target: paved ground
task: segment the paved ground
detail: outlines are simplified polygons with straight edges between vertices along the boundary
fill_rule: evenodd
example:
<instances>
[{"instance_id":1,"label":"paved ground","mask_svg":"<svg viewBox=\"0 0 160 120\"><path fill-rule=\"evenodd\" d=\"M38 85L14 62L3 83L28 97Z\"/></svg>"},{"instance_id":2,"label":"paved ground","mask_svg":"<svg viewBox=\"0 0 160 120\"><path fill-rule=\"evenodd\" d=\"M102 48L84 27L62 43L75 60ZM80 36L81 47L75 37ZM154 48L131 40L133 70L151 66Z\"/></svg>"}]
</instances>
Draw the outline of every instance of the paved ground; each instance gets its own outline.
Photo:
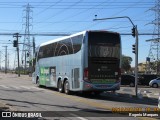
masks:
<instances>
[{"instance_id":1,"label":"paved ground","mask_svg":"<svg viewBox=\"0 0 160 120\"><path fill-rule=\"evenodd\" d=\"M158 99L158 98L160 95L160 88L151 88L148 86L138 86L137 95L139 99L142 99L147 97L148 98ZM117 95L120 94L124 94L129 97L134 97L136 93L135 92L135 88L133 87L125 87L123 86L118 92L117 90Z\"/></svg>"},{"instance_id":2,"label":"paved ground","mask_svg":"<svg viewBox=\"0 0 160 120\"><path fill-rule=\"evenodd\" d=\"M11 91L11 90L14 90L14 91L20 91L23 90L24 93L25 91L40 91L41 90L43 91L43 90L46 91L46 89L43 89L43 88L38 88L38 87L36 87L36 85L31 84L31 80L32 78L27 75L21 75L21 77L18 77L17 75L13 74L12 75L5 75L5 74L2 74L0 73L0 90L6 89L4 90ZM107 105L110 104L112 100L114 99L114 102L116 102L116 100L115 99L119 98L119 97L128 98L128 105L133 104L133 103L137 104L136 103L139 103L139 101L141 101L141 100L138 100L138 102L137 102L137 98L135 98L135 88L124 86L123 87L122 86L120 90L115 93L112 93L112 92L105 92L105 93L103 93L102 95L106 95L107 96L106 99L104 99L104 104L107 104ZM154 101L154 106L156 106L157 105L157 98L158 98L160 89L159 88L155 89L155 88L149 88L149 87L141 87L141 88L138 88L138 99L144 99L142 101L147 101L147 103L146 103L147 106L148 104L152 103ZM8 105L8 104L5 104L0 102L0 108L1 108L1 111L10 111L10 110L14 110L14 111L16 110ZM14 83L14 84L8 84L7 80L9 80L9 79L12 80L12 83ZM75 98L75 96L67 96L71 98L72 97ZM78 96L78 99L80 99L81 98L81 96ZM131 103L129 101L131 101L131 100L135 102ZM110 97L107 97L111 95L111 96L114 96L110 98ZM25 82L19 82L21 81L24 80ZM83 98L83 99L87 99L88 102L88 99L87 98ZM96 101L96 99L94 99L92 101ZM99 101L103 102L103 99ZM119 102L122 102L122 100L119 100ZM148 102L148 100L151 100L151 102L150 101ZM122 106L123 103L120 104ZM58 95L59 93L56 92ZM63 95L63 94L60 94L60 95ZM89 99L92 99L92 98L89 98ZM146 99L146 98L149 98L149 99ZM51 91L53 93L53 91ZM119 96L118 98L117 96ZM113 97L115 97L115 99ZM132 97L134 98L132 99ZM106 102L106 100L108 101ZM118 105L118 103L116 105ZM11 95L11 93L10 94Z\"/></svg>"}]
</instances>

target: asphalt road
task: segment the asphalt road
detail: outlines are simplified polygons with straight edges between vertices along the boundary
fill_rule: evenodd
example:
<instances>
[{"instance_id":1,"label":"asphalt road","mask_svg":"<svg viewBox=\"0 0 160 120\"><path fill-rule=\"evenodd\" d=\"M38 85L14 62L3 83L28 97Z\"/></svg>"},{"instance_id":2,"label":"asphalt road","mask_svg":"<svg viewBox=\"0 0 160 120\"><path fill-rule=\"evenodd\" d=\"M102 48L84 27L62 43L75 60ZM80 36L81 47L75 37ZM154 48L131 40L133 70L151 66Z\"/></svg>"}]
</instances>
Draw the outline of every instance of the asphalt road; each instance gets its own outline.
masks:
<instances>
[{"instance_id":1,"label":"asphalt road","mask_svg":"<svg viewBox=\"0 0 160 120\"><path fill-rule=\"evenodd\" d=\"M31 77L25 76L18 77L17 75L13 74L6 74L0 73L0 94L1 108L6 108L2 105L10 106L8 110L1 109L1 111L11 111L11 114L14 118L17 115L22 116L26 116L36 114L37 119L57 119L64 120L68 119L81 120L107 120L105 119L114 120L129 120L146 119L146 117L130 117L129 116L129 113L125 114L119 113L113 113L113 111L119 110L123 111L128 109L137 110L142 109L145 113L147 109L148 110L157 110L157 100L158 94L160 89L144 88L139 92L144 97L136 98L134 95L134 88L122 87L121 90L115 93L110 92L106 92L99 96L76 94L71 95L67 95L57 92L55 89L42 87L42 88L37 87L36 85L31 82ZM153 98L150 94L150 97L147 96L148 93L152 93L155 94L155 90L157 94ZM156 117L152 117L152 118L156 119L160 119L160 116ZM151 118L151 117L147 117L147 119ZM130 114L132 116L135 114ZM18 111L18 115L16 111Z\"/></svg>"}]
</instances>

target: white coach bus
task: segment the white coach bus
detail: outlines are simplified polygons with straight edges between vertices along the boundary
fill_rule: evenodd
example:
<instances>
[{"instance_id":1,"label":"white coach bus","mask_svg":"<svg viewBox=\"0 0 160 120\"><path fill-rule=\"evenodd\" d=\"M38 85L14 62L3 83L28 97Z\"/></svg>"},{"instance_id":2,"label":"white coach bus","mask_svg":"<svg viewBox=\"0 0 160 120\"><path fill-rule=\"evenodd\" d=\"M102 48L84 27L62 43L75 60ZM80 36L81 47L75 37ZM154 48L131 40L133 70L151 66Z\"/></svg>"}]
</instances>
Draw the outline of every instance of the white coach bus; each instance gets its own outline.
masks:
<instances>
[{"instance_id":1,"label":"white coach bus","mask_svg":"<svg viewBox=\"0 0 160 120\"><path fill-rule=\"evenodd\" d=\"M64 92L69 95L71 91L92 92L98 94L104 91L115 91L120 89L120 85L121 53L121 43L120 36L118 33L106 31L83 31L83 32L60 38L43 43L37 48L35 56L36 57L34 77L33 80L38 86L42 86L58 88L58 92Z\"/></svg>"}]
</instances>

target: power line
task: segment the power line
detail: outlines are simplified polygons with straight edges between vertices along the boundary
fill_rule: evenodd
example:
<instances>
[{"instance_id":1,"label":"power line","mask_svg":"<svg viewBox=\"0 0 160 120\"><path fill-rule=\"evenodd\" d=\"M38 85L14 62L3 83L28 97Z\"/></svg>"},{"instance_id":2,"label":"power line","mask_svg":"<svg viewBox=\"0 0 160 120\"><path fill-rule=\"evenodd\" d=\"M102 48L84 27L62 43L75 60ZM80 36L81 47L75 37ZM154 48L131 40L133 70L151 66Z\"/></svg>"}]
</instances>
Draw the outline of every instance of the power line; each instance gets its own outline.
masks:
<instances>
[{"instance_id":1,"label":"power line","mask_svg":"<svg viewBox=\"0 0 160 120\"><path fill-rule=\"evenodd\" d=\"M33 36L68 36L74 33L72 32L70 33L34 33L33 34L31 33L27 35ZM137 35L150 35L148 36L153 35L158 35L158 33L140 33ZM0 33L0 35L8 36L12 36L16 33ZM133 35L130 33L119 33L122 35ZM23 34L19 33L20 36L23 36L27 34L23 33L21 33ZM75 32L79 32L81 31L77 31ZM104 29L103 28L103 30L104 30ZM9 44L10 44L10 43L9 42Z\"/></svg>"},{"instance_id":2,"label":"power line","mask_svg":"<svg viewBox=\"0 0 160 120\"><path fill-rule=\"evenodd\" d=\"M71 5L77 3L75 2L62 2L62 0L60 0L56 2L31 2L29 3L33 5L32 6L39 9L41 8L45 8L42 12L47 10L48 9L68 9L69 5L70 7ZM96 4L99 4L100 0L99 2L93 2L95 1L89 2L87 2L83 1L78 4L74 5L71 9L87 9L89 7L93 7L98 5ZM22 7L24 4L24 2L0 2L1 9L4 8L22 8ZM137 4L137 2L118 2L113 1L111 6L107 6L107 7L111 8L116 7L116 8L121 7L128 7L128 4ZM136 8L139 8L148 7L155 4L153 3L155 2L146 2L146 1L144 2L140 1L139 3L138 1L139 7ZM100 7L106 6L106 4L107 2L102 5L99 5ZM102 9L100 8L92 8L95 9ZM41 11L38 13L39 14Z\"/></svg>"},{"instance_id":3,"label":"power line","mask_svg":"<svg viewBox=\"0 0 160 120\"><path fill-rule=\"evenodd\" d=\"M28 2L31 4L37 6L50 6L52 4L57 4L57 2ZM9 5L14 6L20 6L24 5L24 2L0 2L0 5L5 6L6 5L11 6ZM114 3L115 5L115 3L119 5L132 4L134 4L138 2L134 2L128 1L130 2L126 2L120 1L122 2L117 2L113 1L112 3ZM99 3L101 1L96 2L94 1L88 2L84 1L79 5L86 5L86 4L90 5ZM148 1L142 2L143 1L139 2L140 4L145 5L151 5L155 3L153 2L146 2ZM63 5L68 5L76 3L74 2L63 2L65 1L61 2L62 3L58 6Z\"/></svg>"},{"instance_id":4,"label":"power line","mask_svg":"<svg viewBox=\"0 0 160 120\"><path fill-rule=\"evenodd\" d=\"M42 2L40 5L40 2L29 2L34 5L31 5L35 7L34 9L38 9L39 11L42 10L38 8L38 6L42 8L46 7L45 8L45 9L43 10L48 9L45 11L43 12L48 12L47 10L50 8L46 9L48 8L47 7L51 6L51 4L56 4L56 6L59 7L69 7L69 5L74 4L76 3L74 2L59 2L57 5L56 3L59 1L53 1L49 2ZM112 2L109 3L113 3L109 6L107 6L107 2L102 4L103 5L99 5L99 6L104 8L97 9L100 10L106 9L104 7L105 7L108 8L112 8L112 9L119 6L120 7L125 7L125 8L129 6L127 5L137 4L137 2L123 2L115 1L117 2L112 1ZM89 7L89 4L91 9L90 8L89 10L93 10L92 7L98 6L96 5L98 4L102 1L94 2L96 1L90 2L84 1L82 2L81 2L75 5L71 8L70 7L70 11L72 8L82 8L80 7L84 8L86 7L87 8L85 10L81 10L81 9L76 13L80 12L79 13L81 12L84 13L82 12L89 9L87 7ZM149 6L149 4L151 5L155 2L149 2L145 1L141 2L141 0L138 4L140 7L145 6ZM11 2L12 6L13 4L13 6L17 4L20 5L18 6L22 8L22 5L25 3L23 2ZM53 22L46 22L42 21L41 24L49 24ZM91 24L90 26L89 24L89 28L94 27L93 25L95 24ZM61 23L66 22L62 20L62 21L58 23ZM35 23L39 24L41 23L36 22L32 22ZM0 2L0 6L4 7L1 4L1 2ZM49 7L52 8L54 9L55 6L51 7ZM134 6L130 8L136 7L137 6ZM9 3L7 4L11 4L8 2L5 4ZM78 14L74 14L77 16L78 16ZM75 25L78 21L76 22L75 20ZM67 9L62 8L65 10ZM72 16L71 14L70 16ZM55 23L54 21L53 23ZM142 5L143 4L145 5ZM83 6L84 4L84 7ZM74 15L73 16L74 18Z\"/></svg>"},{"instance_id":5,"label":"power line","mask_svg":"<svg viewBox=\"0 0 160 120\"><path fill-rule=\"evenodd\" d=\"M34 16L36 16L43 13L45 11L56 5L62 1L63 0L59 0L59 1L55 3L52 5L50 5L46 8L39 12ZM40 5L39 4L39 6L40 6Z\"/></svg>"},{"instance_id":6,"label":"power line","mask_svg":"<svg viewBox=\"0 0 160 120\"><path fill-rule=\"evenodd\" d=\"M91 6L90 4L90 7L73 15L71 15L60 20L59 22L61 22L61 23L66 21L68 19L72 18L73 20L73 17L78 16L83 13L85 13L90 10L91 10L96 7L102 5L102 4L107 3L108 7L110 3L111 4L113 2L111 2L107 0L104 1L99 3L95 6ZM70 28L74 26L73 24L70 26L66 28ZM76 6L83 3L82 1L81 3L77 4L76 5ZM54 22L50 24L52 24L52 25L56 23ZM92 21L87 21L90 22ZM97 24L96 22L95 24ZM106 1L107 1L108 2L106 2ZM45 27L46 27L46 26L45 25ZM64 30L65 30L65 29L64 28ZM108 3L109 3L109 4L108 4Z\"/></svg>"},{"instance_id":7,"label":"power line","mask_svg":"<svg viewBox=\"0 0 160 120\"><path fill-rule=\"evenodd\" d=\"M31 33L27 35L34 36L67 36L71 34L72 33ZM5 36L12 36L16 33L0 33L0 35ZM27 34L23 33L19 33L20 36L24 36Z\"/></svg>"},{"instance_id":8,"label":"power line","mask_svg":"<svg viewBox=\"0 0 160 120\"><path fill-rule=\"evenodd\" d=\"M50 16L52 17L49 17L44 20L43 21L43 22L48 20L56 16L57 15L58 15L70 9L76 5L77 4L81 2L82 1L84 0L80 0L70 5L65 8L64 8L60 11L56 13L57 14Z\"/></svg>"}]
</instances>

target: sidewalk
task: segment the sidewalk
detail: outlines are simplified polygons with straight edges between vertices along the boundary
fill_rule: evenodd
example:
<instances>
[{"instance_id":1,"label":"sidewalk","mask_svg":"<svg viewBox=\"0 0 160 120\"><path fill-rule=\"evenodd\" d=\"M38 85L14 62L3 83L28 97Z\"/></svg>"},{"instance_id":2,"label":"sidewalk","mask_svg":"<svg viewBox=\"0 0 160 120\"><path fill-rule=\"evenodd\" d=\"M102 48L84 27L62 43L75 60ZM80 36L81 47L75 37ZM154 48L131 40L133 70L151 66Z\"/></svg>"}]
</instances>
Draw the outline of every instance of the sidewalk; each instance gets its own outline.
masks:
<instances>
[{"instance_id":1,"label":"sidewalk","mask_svg":"<svg viewBox=\"0 0 160 120\"><path fill-rule=\"evenodd\" d=\"M156 107L158 107L158 103L159 93L154 93L144 90L140 88L139 87L137 95L136 97L134 88L127 88L123 87L125 88L122 87L121 89L115 92L104 92L102 95L108 98L115 98L115 100L118 99L123 102L124 101L133 102L139 104L146 104L150 105L151 104L155 106Z\"/></svg>"},{"instance_id":2,"label":"sidewalk","mask_svg":"<svg viewBox=\"0 0 160 120\"><path fill-rule=\"evenodd\" d=\"M153 88L147 88L149 87L145 88L138 88L137 93L137 97L140 99L147 98L154 99L158 99L160 95L160 89L159 88L155 88L155 90L150 90ZM121 87L121 88L118 92L117 90L117 94L125 94L129 96L129 97L133 97L136 96L135 89L136 88L129 88Z\"/></svg>"}]
</instances>

